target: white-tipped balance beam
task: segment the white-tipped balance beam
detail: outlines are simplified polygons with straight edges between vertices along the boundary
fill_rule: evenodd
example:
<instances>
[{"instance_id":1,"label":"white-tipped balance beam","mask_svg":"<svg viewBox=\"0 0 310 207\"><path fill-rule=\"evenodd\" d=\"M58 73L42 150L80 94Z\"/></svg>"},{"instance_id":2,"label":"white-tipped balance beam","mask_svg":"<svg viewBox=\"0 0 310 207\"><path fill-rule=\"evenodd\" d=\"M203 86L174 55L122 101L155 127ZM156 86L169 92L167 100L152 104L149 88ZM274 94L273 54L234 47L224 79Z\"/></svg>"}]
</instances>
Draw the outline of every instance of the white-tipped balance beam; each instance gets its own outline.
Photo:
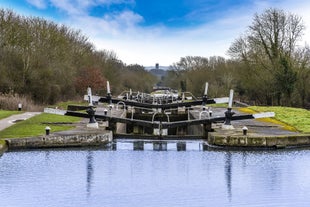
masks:
<instances>
[{"instance_id":1,"label":"white-tipped balance beam","mask_svg":"<svg viewBox=\"0 0 310 207\"><path fill-rule=\"evenodd\" d=\"M264 113L253 114L253 116L255 119L260 118L265 118L274 117L275 115L275 113L273 112L262 112Z\"/></svg>"},{"instance_id":2,"label":"white-tipped balance beam","mask_svg":"<svg viewBox=\"0 0 310 207\"><path fill-rule=\"evenodd\" d=\"M228 103L229 102L229 98L227 97L223 97L221 98L216 98L212 99L216 102L214 103Z\"/></svg>"},{"instance_id":3,"label":"white-tipped balance beam","mask_svg":"<svg viewBox=\"0 0 310 207\"><path fill-rule=\"evenodd\" d=\"M205 85L204 95L207 96L208 90L208 82L206 82Z\"/></svg>"},{"instance_id":4,"label":"white-tipped balance beam","mask_svg":"<svg viewBox=\"0 0 310 207\"><path fill-rule=\"evenodd\" d=\"M234 91L232 89L230 90L229 101L228 108L232 108L233 99L233 95Z\"/></svg>"},{"instance_id":5,"label":"white-tipped balance beam","mask_svg":"<svg viewBox=\"0 0 310 207\"><path fill-rule=\"evenodd\" d=\"M90 87L88 87L87 90L88 99L89 103L89 106L93 106L92 92Z\"/></svg>"},{"instance_id":6,"label":"white-tipped balance beam","mask_svg":"<svg viewBox=\"0 0 310 207\"><path fill-rule=\"evenodd\" d=\"M108 80L107 83L107 94L111 94L110 85Z\"/></svg>"}]
</instances>

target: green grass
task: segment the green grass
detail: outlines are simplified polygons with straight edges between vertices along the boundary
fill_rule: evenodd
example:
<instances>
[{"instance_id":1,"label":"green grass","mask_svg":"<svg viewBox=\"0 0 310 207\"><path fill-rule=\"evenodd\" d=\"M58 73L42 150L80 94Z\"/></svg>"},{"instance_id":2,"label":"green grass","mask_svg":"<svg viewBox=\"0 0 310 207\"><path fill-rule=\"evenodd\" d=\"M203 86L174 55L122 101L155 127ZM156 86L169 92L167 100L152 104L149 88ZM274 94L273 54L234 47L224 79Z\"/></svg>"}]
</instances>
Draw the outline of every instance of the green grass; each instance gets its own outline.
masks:
<instances>
[{"instance_id":1,"label":"green grass","mask_svg":"<svg viewBox=\"0 0 310 207\"><path fill-rule=\"evenodd\" d=\"M17 111L12 111L0 110L0 119L3 119L15 114L19 114L23 112Z\"/></svg>"},{"instance_id":2,"label":"green grass","mask_svg":"<svg viewBox=\"0 0 310 207\"><path fill-rule=\"evenodd\" d=\"M85 101L79 101L81 102L75 101L69 101L65 102L61 102L56 104L52 106L48 106L54 108L58 107L58 109L68 110L67 109L68 105L77 105L84 106L88 106L89 103Z\"/></svg>"},{"instance_id":3,"label":"green grass","mask_svg":"<svg viewBox=\"0 0 310 207\"><path fill-rule=\"evenodd\" d=\"M82 119L78 117L74 117L58 115L42 113L42 114L33 117L24 121L19 122L15 124L10 127L0 131L0 138L13 138L30 137L44 135L45 133L45 127L49 125L51 129L51 133L58 131L62 131L72 129L73 127L74 126L62 125L53 125L43 124L41 123L48 122L77 122L81 120Z\"/></svg>"},{"instance_id":4,"label":"green grass","mask_svg":"<svg viewBox=\"0 0 310 207\"><path fill-rule=\"evenodd\" d=\"M228 104L226 103L217 103L213 104L208 104L207 106L213 107L216 108L216 107L223 108L228 108Z\"/></svg>"},{"instance_id":5,"label":"green grass","mask_svg":"<svg viewBox=\"0 0 310 207\"><path fill-rule=\"evenodd\" d=\"M294 131L299 131L305 133L310 133L310 111L305 109L288 107L266 107L250 106L252 107L243 108L240 110L249 113L251 113L251 111L262 112L275 112L275 116L274 119L266 118L267 119L262 119L260 120L267 121L277 123L282 125L287 129Z\"/></svg>"}]
</instances>

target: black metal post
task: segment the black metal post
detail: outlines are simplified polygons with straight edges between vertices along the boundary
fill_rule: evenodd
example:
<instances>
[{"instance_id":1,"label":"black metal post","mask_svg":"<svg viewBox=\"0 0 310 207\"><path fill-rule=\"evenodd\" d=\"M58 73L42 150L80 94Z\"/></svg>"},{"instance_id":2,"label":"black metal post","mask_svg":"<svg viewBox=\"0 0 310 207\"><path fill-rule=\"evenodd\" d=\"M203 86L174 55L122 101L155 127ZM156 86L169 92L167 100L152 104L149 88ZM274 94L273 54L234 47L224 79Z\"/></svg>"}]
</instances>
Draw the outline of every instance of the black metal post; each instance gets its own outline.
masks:
<instances>
[{"instance_id":1,"label":"black metal post","mask_svg":"<svg viewBox=\"0 0 310 207\"><path fill-rule=\"evenodd\" d=\"M46 134L47 135L51 134L50 133L51 128L48 126L45 128Z\"/></svg>"},{"instance_id":2,"label":"black metal post","mask_svg":"<svg viewBox=\"0 0 310 207\"><path fill-rule=\"evenodd\" d=\"M208 99L207 95L203 95L202 100L202 104L203 106L207 104Z\"/></svg>"},{"instance_id":3,"label":"black metal post","mask_svg":"<svg viewBox=\"0 0 310 207\"><path fill-rule=\"evenodd\" d=\"M232 108L228 108L226 112L225 113L225 120L224 125L231 125L231 120L232 116L236 113L234 112L232 112Z\"/></svg>"},{"instance_id":4,"label":"black metal post","mask_svg":"<svg viewBox=\"0 0 310 207\"><path fill-rule=\"evenodd\" d=\"M90 119L89 123L96 123L95 114L96 111L94 110L92 106L90 107L85 111L88 113Z\"/></svg>"}]
</instances>

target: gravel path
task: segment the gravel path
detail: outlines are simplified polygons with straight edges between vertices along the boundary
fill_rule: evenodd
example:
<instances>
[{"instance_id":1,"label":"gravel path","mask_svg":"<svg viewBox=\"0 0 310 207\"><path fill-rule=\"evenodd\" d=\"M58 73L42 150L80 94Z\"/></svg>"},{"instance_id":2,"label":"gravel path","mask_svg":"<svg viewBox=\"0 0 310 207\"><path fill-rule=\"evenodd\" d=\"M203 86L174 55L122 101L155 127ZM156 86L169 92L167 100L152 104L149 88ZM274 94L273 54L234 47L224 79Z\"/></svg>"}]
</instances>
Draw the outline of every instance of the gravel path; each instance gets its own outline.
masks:
<instances>
[{"instance_id":1,"label":"gravel path","mask_svg":"<svg viewBox=\"0 0 310 207\"><path fill-rule=\"evenodd\" d=\"M41 112L25 112L25 113L13 115L11 116L0 120L0 131L11 126L17 122L20 121L25 120L39 114L41 114Z\"/></svg>"}]
</instances>

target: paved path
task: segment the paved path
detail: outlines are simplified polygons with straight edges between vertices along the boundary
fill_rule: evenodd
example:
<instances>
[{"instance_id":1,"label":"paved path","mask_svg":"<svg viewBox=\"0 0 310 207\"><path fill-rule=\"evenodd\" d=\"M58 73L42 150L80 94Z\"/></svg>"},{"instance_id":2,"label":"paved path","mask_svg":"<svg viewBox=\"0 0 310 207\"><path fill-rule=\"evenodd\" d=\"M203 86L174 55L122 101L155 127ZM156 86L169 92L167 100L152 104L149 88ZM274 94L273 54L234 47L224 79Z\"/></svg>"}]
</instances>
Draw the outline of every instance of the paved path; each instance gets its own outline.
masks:
<instances>
[{"instance_id":1,"label":"paved path","mask_svg":"<svg viewBox=\"0 0 310 207\"><path fill-rule=\"evenodd\" d=\"M25 113L13 115L11 116L0 120L0 131L4 129L9 127L14 124L15 121L25 120L39 114L41 114L41 112L25 112Z\"/></svg>"}]
</instances>

